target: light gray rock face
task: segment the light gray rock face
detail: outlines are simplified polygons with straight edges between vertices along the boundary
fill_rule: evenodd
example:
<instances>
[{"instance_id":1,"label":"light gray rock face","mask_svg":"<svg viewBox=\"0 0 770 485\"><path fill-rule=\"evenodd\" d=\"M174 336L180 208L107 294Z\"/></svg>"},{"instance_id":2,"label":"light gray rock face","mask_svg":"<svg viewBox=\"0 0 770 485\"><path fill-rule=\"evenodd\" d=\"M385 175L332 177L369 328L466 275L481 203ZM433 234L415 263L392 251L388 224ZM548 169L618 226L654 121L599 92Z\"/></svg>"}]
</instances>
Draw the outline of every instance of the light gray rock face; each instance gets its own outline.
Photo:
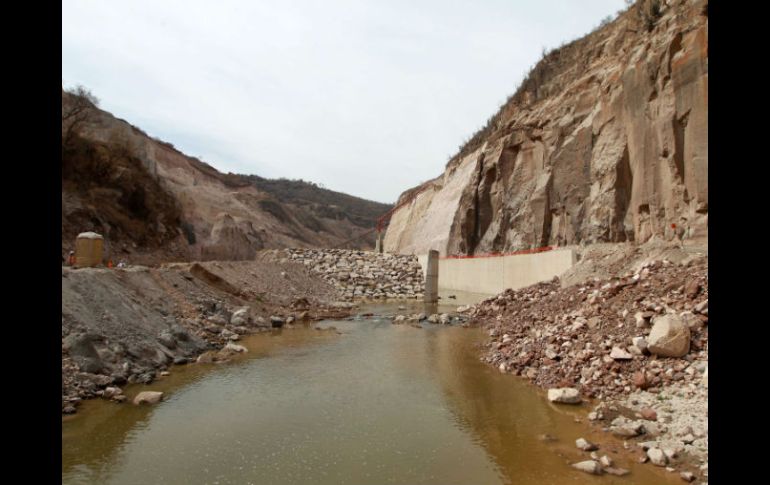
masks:
<instances>
[{"instance_id":1,"label":"light gray rock face","mask_svg":"<svg viewBox=\"0 0 770 485\"><path fill-rule=\"evenodd\" d=\"M648 343L648 350L653 354L665 357L682 357L689 352L691 333L688 327L678 315L672 314L667 314L655 319L652 329L647 339Z\"/></svg>"},{"instance_id":2,"label":"light gray rock face","mask_svg":"<svg viewBox=\"0 0 770 485\"><path fill-rule=\"evenodd\" d=\"M577 404L581 402L581 399L578 390L573 388L554 388L548 390L548 397L549 401L559 403L573 404Z\"/></svg>"},{"instance_id":3,"label":"light gray rock face","mask_svg":"<svg viewBox=\"0 0 770 485\"><path fill-rule=\"evenodd\" d=\"M527 81L474 137L447 163L444 172L435 178L402 194L384 238L385 251L407 254L425 254L429 248L439 250L442 255L505 252L542 246L600 242L647 241L656 236L667 240L708 237L708 15L692 2L660 2L660 15L651 31L634 11L545 57L534 69Z\"/></svg>"}]
</instances>

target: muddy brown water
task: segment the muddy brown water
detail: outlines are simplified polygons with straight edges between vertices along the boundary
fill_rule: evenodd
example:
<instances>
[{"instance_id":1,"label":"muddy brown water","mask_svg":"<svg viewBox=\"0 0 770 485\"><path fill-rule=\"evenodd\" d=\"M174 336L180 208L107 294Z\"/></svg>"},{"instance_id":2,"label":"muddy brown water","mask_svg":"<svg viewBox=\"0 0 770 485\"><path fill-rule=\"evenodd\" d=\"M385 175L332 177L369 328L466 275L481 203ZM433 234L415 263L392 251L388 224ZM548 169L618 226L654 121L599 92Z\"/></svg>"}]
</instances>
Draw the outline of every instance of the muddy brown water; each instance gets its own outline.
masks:
<instances>
[{"instance_id":1,"label":"muddy brown water","mask_svg":"<svg viewBox=\"0 0 770 485\"><path fill-rule=\"evenodd\" d=\"M172 368L172 374L148 386L131 386L124 390L130 398L142 390L163 390L166 399L157 406L138 406L95 400L83 403L76 415L62 418L62 483L69 484L521 484L653 484L680 483L677 475L648 465L638 465L623 451L622 443L590 429L585 420L588 406L551 405L540 391L522 379L503 374L479 361L479 345L486 337L481 329L425 324L420 329L375 317L351 321L336 321L256 335L241 339L250 352L224 364L192 365ZM599 453L607 453L632 473L625 477L587 475L568 466L589 457L575 448L574 440L581 436L603 443ZM360 313L396 314L398 304L361 307ZM554 441L542 441L544 433L558 438ZM313 326L338 329L318 331Z\"/></svg>"}]
</instances>

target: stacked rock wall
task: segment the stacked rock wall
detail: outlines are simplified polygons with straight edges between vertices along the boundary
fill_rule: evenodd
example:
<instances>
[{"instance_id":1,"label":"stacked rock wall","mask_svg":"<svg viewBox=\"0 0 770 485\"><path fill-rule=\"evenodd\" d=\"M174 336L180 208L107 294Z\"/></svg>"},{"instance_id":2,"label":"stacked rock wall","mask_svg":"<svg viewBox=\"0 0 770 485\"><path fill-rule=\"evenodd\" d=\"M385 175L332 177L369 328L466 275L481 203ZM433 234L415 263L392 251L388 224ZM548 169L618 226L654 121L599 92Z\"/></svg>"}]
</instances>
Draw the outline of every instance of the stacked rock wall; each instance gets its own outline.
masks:
<instances>
[{"instance_id":1,"label":"stacked rock wall","mask_svg":"<svg viewBox=\"0 0 770 485\"><path fill-rule=\"evenodd\" d=\"M422 298L424 285L423 273L416 256L406 255L384 254L365 251L334 249L286 249L288 260L303 264L336 286L345 299L351 300L355 298L390 299Z\"/></svg>"}]
</instances>

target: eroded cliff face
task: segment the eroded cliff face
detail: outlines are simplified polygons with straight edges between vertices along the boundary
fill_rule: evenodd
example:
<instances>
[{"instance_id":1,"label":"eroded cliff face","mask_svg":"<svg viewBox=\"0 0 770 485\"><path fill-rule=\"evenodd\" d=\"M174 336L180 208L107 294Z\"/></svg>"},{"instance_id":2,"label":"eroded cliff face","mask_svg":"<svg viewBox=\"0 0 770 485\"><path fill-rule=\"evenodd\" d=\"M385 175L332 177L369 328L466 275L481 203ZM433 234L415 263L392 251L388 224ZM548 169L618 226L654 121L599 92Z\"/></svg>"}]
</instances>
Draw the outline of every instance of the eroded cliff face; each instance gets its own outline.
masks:
<instances>
[{"instance_id":1,"label":"eroded cliff face","mask_svg":"<svg viewBox=\"0 0 770 485\"><path fill-rule=\"evenodd\" d=\"M584 37L546 55L512 97L479 133L450 160L443 175L403 194L384 237L384 250L399 253L424 253L433 248L444 254L474 254L517 250L548 245L626 241L645 242L653 238L707 238L708 198L708 20L707 1L676 0L667 2L640 1L613 22Z\"/></svg>"}]
</instances>

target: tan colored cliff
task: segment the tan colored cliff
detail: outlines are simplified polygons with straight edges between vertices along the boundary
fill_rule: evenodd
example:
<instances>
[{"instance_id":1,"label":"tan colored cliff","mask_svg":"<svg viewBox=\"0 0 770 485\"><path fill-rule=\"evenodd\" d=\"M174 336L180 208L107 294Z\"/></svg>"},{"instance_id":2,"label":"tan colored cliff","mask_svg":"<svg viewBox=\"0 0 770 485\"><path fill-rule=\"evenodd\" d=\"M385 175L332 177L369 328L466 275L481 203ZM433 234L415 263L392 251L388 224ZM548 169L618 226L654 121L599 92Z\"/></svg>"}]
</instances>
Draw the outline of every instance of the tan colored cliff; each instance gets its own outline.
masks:
<instances>
[{"instance_id":1,"label":"tan colored cliff","mask_svg":"<svg viewBox=\"0 0 770 485\"><path fill-rule=\"evenodd\" d=\"M448 163L443 175L403 194L398 202L404 205L394 212L384 240L385 251L421 254L435 248L442 254L475 254L510 251L549 245L628 241L644 242L654 237L669 240L673 238L707 239L708 198L708 1L639 1L615 20L590 34L546 55L498 113Z\"/></svg>"}]
</instances>

